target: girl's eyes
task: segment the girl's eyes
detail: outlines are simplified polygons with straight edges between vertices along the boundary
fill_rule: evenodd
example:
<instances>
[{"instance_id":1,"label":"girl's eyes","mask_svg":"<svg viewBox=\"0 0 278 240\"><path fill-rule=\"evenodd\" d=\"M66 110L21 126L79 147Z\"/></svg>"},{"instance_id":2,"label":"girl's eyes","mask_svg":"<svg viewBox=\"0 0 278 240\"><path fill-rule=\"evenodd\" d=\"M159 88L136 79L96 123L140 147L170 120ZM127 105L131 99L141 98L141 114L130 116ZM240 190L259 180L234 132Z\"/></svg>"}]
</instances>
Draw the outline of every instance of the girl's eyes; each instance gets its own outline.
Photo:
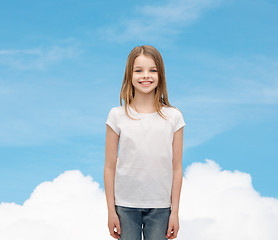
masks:
<instances>
[{"instance_id":1,"label":"girl's eyes","mask_svg":"<svg viewBox=\"0 0 278 240\"><path fill-rule=\"evenodd\" d=\"M151 70L149 71L151 72L157 72L157 70L153 70L155 69ZM142 70L135 70L135 72L142 72Z\"/></svg>"}]
</instances>

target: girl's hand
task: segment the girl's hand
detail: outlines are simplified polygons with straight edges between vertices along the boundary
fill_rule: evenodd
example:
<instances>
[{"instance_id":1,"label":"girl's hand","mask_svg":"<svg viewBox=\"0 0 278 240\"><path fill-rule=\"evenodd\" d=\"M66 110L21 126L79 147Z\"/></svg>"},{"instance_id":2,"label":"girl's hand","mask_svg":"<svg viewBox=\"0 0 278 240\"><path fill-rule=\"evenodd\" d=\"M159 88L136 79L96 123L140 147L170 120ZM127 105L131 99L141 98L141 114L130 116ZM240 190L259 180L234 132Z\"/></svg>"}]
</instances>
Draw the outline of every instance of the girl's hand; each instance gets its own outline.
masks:
<instances>
[{"instance_id":1,"label":"girl's hand","mask_svg":"<svg viewBox=\"0 0 278 240\"><path fill-rule=\"evenodd\" d=\"M179 230L179 221L178 214L176 213L171 213L169 218L168 229L167 233L165 237L168 239L175 239L177 236L177 234Z\"/></svg>"},{"instance_id":2,"label":"girl's hand","mask_svg":"<svg viewBox=\"0 0 278 240\"><path fill-rule=\"evenodd\" d=\"M118 239L120 238L121 229L120 228L120 222L118 216L116 212L112 212L108 213L108 226L110 234L113 238Z\"/></svg>"}]
</instances>

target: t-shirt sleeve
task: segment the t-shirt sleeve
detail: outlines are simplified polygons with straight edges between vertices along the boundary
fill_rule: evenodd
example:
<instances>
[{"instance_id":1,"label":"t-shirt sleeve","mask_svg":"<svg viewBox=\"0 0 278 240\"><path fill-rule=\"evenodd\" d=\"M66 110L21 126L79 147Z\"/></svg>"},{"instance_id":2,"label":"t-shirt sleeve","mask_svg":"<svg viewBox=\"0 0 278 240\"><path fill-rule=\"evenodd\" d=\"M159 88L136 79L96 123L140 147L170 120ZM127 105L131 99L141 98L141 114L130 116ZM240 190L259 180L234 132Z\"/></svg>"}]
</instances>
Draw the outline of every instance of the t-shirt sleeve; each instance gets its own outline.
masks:
<instances>
[{"instance_id":1,"label":"t-shirt sleeve","mask_svg":"<svg viewBox=\"0 0 278 240\"><path fill-rule=\"evenodd\" d=\"M174 132L175 132L180 129L180 128L185 126L186 125L184 121L182 113L178 110L177 110L175 115L174 128Z\"/></svg>"},{"instance_id":2,"label":"t-shirt sleeve","mask_svg":"<svg viewBox=\"0 0 278 240\"><path fill-rule=\"evenodd\" d=\"M110 126L114 131L118 136L120 133L120 129L117 124L117 117L116 113L117 113L115 108L112 108L109 113L107 119L106 124Z\"/></svg>"}]
</instances>

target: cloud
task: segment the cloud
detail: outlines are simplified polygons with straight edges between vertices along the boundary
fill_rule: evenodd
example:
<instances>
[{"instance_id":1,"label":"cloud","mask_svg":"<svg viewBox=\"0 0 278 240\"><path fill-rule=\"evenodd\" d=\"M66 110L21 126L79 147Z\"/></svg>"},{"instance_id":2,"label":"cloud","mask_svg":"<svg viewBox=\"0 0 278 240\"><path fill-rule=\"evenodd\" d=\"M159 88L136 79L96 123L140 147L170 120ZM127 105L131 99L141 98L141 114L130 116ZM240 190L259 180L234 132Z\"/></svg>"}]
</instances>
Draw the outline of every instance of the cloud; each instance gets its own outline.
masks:
<instances>
[{"instance_id":1,"label":"cloud","mask_svg":"<svg viewBox=\"0 0 278 240\"><path fill-rule=\"evenodd\" d=\"M180 214L182 227L179 239L194 239L216 240L220 239L233 240L244 240L248 239L257 240L263 239L268 240L272 240L277 239L278 235L276 228L278 221L278 199L267 197L263 197L253 189L251 177L249 174L238 171L233 171L222 170L213 160L206 160L206 163L194 163L186 169L181 196Z\"/></svg>"},{"instance_id":2,"label":"cloud","mask_svg":"<svg viewBox=\"0 0 278 240\"><path fill-rule=\"evenodd\" d=\"M69 47L51 46L53 47L45 48L19 49L4 49L0 50L0 66L8 67L9 68L19 70L41 70L52 64L56 63L64 59L69 59L78 56L80 53L80 51L73 47Z\"/></svg>"},{"instance_id":3,"label":"cloud","mask_svg":"<svg viewBox=\"0 0 278 240\"><path fill-rule=\"evenodd\" d=\"M194 163L186 169L182 188L180 206L180 231L177 239L232 240L244 240L248 239L257 240L276 240L278 236L277 228L278 220L278 199L260 196L260 194L253 189L250 175L242 172L222 170L213 160L206 160L206 163ZM109 234L107 226L107 215L105 193L90 176L84 176L78 169L65 172L52 181L44 182L37 186L30 197L22 206L12 203L0 203L0 239L5 240L39 240L57 239L62 240L85 239L113 239Z\"/></svg>"},{"instance_id":4,"label":"cloud","mask_svg":"<svg viewBox=\"0 0 278 240\"><path fill-rule=\"evenodd\" d=\"M5 240L33 240L37 239L44 240L73 240L80 239L84 240L88 239L109 239L109 234L107 228L106 220L107 216L105 196L103 190L99 188L99 184L93 180L90 176L83 176L79 170L74 170L65 172L52 181L48 182L44 182L37 186L29 199L25 201L23 205L17 205L13 203L2 203L0 206L0 239Z\"/></svg>"},{"instance_id":5,"label":"cloud","mask_svg":"<svg viewBox=\"0 0 278 240\"><path fill-rule=\"evenodd\" d=\"M155 40L166 41L163 37L176 35L186 26L199 18L202 13L206 10L217 7L223 0L174 0L172 1L167 1L166 4L160 5L157 4L153 5L137 6L129 17L121 19L116 25L100 29L99 32L104 39L109 40L123 42L135 40L146 41L146 40L151 41Z\"/></svg>"}]
</instances>

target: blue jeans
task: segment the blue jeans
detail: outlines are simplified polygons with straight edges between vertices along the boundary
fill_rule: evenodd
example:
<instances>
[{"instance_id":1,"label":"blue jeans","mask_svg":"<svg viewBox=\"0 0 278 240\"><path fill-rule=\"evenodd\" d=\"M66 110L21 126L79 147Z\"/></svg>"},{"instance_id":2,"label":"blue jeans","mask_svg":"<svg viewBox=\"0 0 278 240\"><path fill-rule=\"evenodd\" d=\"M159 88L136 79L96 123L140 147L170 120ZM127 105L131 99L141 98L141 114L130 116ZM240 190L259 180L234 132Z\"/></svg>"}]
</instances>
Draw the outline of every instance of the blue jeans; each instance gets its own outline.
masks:
<instances>
[{"instance_id":1,"label":"blue jeans","mask_svg":"<svg viewBox=\"0 0 278 240\"><path fill-rule=\"evenodd\" d=\"M143 234L144 240L164 240L168 239L165 236L167 233L169 218L171 211L171 207L165 208L135 208L119 206L115 205L115 209L120 221L121 232L119 240L142 240L142 232Z\"/></svg>"}]
</instances>

